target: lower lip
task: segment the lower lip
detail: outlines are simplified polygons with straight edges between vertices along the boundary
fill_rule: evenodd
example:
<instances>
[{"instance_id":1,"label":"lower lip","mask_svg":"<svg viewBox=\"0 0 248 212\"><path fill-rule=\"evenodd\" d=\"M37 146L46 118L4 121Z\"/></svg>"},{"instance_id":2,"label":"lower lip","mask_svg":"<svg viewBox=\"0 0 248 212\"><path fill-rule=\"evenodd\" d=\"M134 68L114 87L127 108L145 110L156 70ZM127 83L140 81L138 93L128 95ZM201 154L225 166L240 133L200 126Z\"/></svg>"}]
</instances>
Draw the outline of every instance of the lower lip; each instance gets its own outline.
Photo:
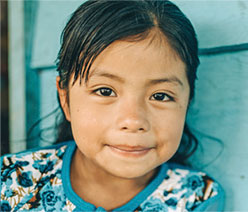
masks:
<instances>
[{"instance_id":1,"label":"lower lip","mask_svg":"<svg viewBox=\"0 0 248 212\"><path fill-rule=\"evenodd\" d=\"M141 157L147 154L152 148L143 149L139 150L130 150L120 149L113 146L108 146L113 152L126 157Z\"/></svg>"}]
</instances>

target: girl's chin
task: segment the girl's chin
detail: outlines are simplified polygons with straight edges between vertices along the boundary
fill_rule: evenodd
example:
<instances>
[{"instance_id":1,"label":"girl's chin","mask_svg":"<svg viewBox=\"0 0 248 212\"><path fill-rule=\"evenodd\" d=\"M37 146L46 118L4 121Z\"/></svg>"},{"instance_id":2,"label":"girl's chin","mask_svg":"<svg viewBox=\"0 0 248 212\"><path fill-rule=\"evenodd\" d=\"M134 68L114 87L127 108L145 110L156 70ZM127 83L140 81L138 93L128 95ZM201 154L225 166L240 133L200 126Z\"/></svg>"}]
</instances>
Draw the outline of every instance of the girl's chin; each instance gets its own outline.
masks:
<instances>
[{"instance_id":1,"label":"girl's chin","mask_svg":"<svg viewBox=\"0 0 248 212\"><path fill-rule=\"evenodd\" d=\"M130 180L134 179L141 178L149 176L153 176L156 170L156 167L148 168L148 167L144 169L144 167L131 166L131 167L127 165L118 166L114 166L112 165L108 167L106 167L106 166L102 168L106 171L111 175L118 178L126 179Z\"/></svg>"}]
</instances>

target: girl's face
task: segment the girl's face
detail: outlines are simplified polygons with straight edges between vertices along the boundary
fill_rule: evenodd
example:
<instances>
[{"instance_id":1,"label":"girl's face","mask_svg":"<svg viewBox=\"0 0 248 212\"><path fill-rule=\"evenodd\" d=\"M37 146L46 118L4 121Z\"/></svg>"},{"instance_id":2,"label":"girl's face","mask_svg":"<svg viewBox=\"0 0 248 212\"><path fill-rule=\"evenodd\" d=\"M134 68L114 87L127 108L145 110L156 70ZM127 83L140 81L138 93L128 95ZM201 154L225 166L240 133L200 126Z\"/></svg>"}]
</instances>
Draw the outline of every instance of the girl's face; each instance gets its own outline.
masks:
<instances>
[{"instance_id":1,"label":"girl's face","mask_svg":"<svg viewBox=\"0 0 248 212\"><path fill-rule=\"evenodd\" d=\"M99 55L93 64L87 83L82 82L80 86L79 80L72 86L72 80L70 81L69 92L69 105L66 101L65 90L59 89L61 103L67 119L70 121L74 138L79 150L83 164L87 163L93 168L97 168L112 175L129 179L143 176L151 172L158 166L171 158L179 146L183 130L188 103L189 95L189 87L184 64L175 53L167 42L165 38L157 37L137 42L117 41L112 44Z\"/></svg>"}]
</instances>

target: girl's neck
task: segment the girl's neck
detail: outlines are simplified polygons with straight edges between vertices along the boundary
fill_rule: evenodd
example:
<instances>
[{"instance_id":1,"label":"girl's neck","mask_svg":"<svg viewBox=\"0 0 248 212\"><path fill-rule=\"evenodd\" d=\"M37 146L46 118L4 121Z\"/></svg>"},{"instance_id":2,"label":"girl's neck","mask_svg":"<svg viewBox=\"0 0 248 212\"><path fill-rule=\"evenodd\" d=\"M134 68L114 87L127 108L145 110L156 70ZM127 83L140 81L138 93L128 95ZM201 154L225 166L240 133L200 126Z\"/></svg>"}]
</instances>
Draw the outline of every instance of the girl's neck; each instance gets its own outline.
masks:
<instances>
[{"instance_id":1,"label":"girl's neck","mask_svg":"<svg viewBox=\"0 0 248 212\"><path fill-rule=\"evenodd\" d=\"M75 193L77 193L83 200L92 204L98 207L102 207L109 210L119 207L123 205L129 201L137 194L143 189L145 188L155 174L155 170L141 177L133 179L128 179L117 177L103 170L91 161L87 160L81 152L77 149L73 157L71 165L71 172L70 174L72 187Z\"/></svg>"}]
</instances>

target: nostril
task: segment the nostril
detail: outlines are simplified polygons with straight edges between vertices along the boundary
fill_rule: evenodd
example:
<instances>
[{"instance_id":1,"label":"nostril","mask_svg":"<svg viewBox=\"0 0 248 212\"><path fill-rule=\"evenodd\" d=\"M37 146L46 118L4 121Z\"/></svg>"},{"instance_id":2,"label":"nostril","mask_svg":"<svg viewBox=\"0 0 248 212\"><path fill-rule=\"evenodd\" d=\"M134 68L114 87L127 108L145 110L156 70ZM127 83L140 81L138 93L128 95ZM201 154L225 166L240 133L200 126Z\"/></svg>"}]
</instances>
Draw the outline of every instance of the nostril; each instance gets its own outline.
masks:
<instances>
[{"instance_id":1,"label":"nostril","mask_svg":"<svg viewBox=\"0 0 248 212\"><path fill-rule=\"evenodd\" d=\"M118 124L118 129L126 132L138 132L142 133L147 131L148 129L149 131L149 123L144 121L136 120L129 120L131 119L122 121Z\"/></svg>"},{"instance_id":2,"label":"nostril","mask_svg":"<svg viewBox=\"0 0 248 212\"><path fill-rule=\"evenodd\" d=\"M133 130L127 127L122 127L122 130L128 130L132 131ZM138 128L138 131L145 131L145 129L143 128Z\"/></svg>"}]
</instances>

